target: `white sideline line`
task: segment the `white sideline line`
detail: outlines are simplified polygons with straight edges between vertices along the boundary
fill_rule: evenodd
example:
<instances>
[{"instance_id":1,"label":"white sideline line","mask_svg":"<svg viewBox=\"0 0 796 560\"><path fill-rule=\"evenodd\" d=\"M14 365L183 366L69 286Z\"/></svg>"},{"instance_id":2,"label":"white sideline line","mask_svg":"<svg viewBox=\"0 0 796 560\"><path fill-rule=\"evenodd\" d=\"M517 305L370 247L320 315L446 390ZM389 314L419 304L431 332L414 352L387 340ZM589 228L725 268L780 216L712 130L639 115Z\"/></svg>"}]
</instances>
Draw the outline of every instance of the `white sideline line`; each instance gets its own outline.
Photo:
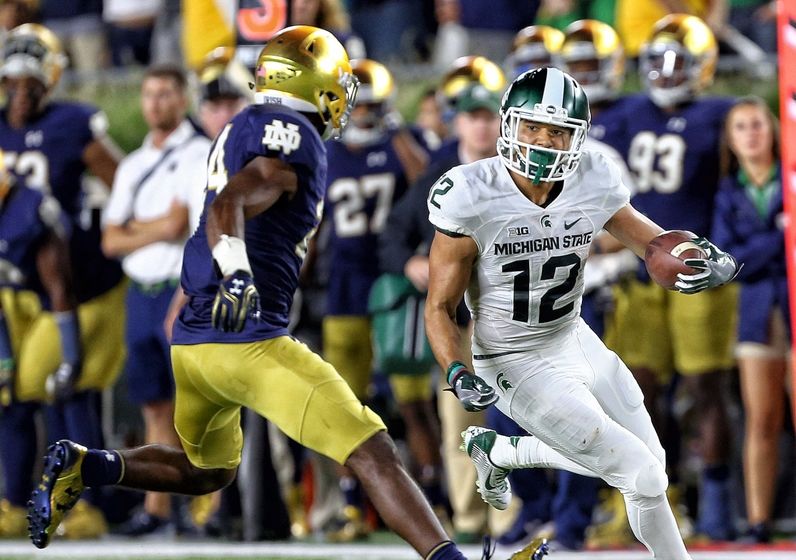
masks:
<instances>
[{"instance_id":1,"label":"white sideline line","mask_svg":"<svg viewBox=\"0 0 796 560\"><path fill-rule=\"evenodd\" d=\"M0 560L50 558L65 558L87 560L94 558L182 558L194 556L225 558L247 558L269 556L280 556L290 558L382 560L417 559L418 555L407 546L370 544L350 545L337 545L302 543L245 543L223 544L215 542L197 542L183 543L148 541L129 542L124 541L56 542L45 550L38 550L26 541L0 541ZM730 552L691 552L693 560L757 560L794 559L794 552L778 551L767 552L734 551ZM644 551L604 551L572 553L556 552L547 557L551 560L649 560L650 556ZM465 546L462 551L470 558L480 558L481 547Z\"/></svg>"}]
</instances>

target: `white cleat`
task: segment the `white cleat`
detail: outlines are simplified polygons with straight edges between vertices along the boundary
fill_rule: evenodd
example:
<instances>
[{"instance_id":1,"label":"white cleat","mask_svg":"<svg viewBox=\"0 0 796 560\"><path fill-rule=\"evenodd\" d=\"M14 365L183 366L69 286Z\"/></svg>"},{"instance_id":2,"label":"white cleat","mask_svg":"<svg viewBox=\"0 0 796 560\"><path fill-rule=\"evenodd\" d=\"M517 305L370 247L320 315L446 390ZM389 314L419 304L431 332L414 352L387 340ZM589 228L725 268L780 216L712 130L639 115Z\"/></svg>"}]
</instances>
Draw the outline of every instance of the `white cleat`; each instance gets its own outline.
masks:
<instances>
[{"instance_id":1,"label":"white cleat","mask_svg":"<svg viewBox=\"0 0 796 560\"><path fill-rule=\"evenodd\" d=\"M507 510L512 498L511 486L507 477L511 470L494 465L490 458L490 453L495 444L498 434L493 430L471 425L462 433L464 449L470 457L477 470L477 488L483 500L493 507L499 510Z\"/></svg>"}]
</instances>

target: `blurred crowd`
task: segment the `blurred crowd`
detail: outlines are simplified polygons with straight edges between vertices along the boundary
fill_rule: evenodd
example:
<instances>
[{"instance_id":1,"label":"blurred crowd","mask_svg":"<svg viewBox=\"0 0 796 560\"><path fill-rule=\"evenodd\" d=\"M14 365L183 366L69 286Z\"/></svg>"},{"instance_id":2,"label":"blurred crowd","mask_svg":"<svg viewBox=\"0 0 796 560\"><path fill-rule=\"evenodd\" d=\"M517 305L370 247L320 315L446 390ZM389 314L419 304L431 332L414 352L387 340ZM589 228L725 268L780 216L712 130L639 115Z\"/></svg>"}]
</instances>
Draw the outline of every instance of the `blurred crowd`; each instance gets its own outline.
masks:
<instances>
[{"instance_id":1,"label":"blurred crowd","mask_svg":"<svg viewBox=\"0 0 796 560\"><path fill-rule=\"evenodd\" d=\"M499 412L466 413L446 391L423 332L423 303L429 275L428 252L434 229L428 221L429 188L451 167L496 155L502 94L508 82L527 70L553 65L571 74L583 86L592 107L588 149L602 151L619 164L636 207L667 229L687 229L706 236L746 264L734 284L697 297L674 294L652 284L641 262L606 236L598 239L585 271L584 319L631 368L667 450L671 502L687 540L762 542L793 537L796 508L793 424L789 411L790 325L785 268L778 120L763 100L737 92L738 99L707 95L720 57L735 57L758 73L776 61L775 3L758 0L604 0L588 2L573 0L291 0L288 22L329 28L345 45L360 83L357 104L341 140L327 143L329 170L323 223L307 247L301 289L295 300L293 335L319 351L344 377L357 396L384 417L418 483L457 542L477 542L489 532L507 547L544 534L560 549L615 548L634 543L621 496L594 479L536 469L511 474L516 500L507 511L490 510L478 497L472 463L459 448L461 431L476 423L519 436L523 430ZM171 0L0 0L2 109L0 118L0 396L1 538L26 536L25 509L42 444L65 436L97 449L109 438L180 445L173 426L174 388L168 350L172 323L186 301L179 286L182 248L201 217L205 184L219 179L206 164L227 122L252 99L250 70L228 45L205 50L196 65L184 62L196 47L182 18L187 2ZM381 525L353 474L289 441L259 416L247 413L244 455L237 482L219 493L191 500L153 493L143 498L119 490L87 493L65 520L60 537L77 539L116 535L211 536L239 540L304 538L314 534L335 543L364 539ZM144 67L140 103L148 134L138 149L125 156L109 136L107 116L92 104L54 99L62 74L89 95L108 68ZM426 65L435 77L417 101L415 120L408 123L397 109L398 87L394 65ZM141 413L142 429L122 435L102 419L120 408ZM637 71L641 91L625 94L625 76ZM471 327L464 304L456 316L463 333Z\"/></svg>"}]
</instances>

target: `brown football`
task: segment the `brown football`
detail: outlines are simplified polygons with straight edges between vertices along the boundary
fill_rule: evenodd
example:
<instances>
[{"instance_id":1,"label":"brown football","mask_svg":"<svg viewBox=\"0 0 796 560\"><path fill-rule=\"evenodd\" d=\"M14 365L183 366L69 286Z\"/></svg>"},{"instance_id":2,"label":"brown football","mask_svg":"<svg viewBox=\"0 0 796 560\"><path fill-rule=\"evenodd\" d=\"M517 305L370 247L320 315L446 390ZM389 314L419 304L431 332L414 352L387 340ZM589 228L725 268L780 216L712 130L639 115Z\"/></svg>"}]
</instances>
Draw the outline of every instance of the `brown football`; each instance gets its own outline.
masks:
<instances>
[{"instance_id":1,"label":"brown football","mask_svg":"<svg viewBox=\"0 0 796 560\"><path fill-rule=\"evenodd\" d=\"M655 282L667 289L674 289L674 285L678 280L678 273L691 274L695 273L697 269L684 265L683 260L691 258L706 258L706 253L692 241L696 236L693 232L681 230L670 230L662 233L655 237L647 246L644 259L647 271Z\"/></svg>"}]
</instances>

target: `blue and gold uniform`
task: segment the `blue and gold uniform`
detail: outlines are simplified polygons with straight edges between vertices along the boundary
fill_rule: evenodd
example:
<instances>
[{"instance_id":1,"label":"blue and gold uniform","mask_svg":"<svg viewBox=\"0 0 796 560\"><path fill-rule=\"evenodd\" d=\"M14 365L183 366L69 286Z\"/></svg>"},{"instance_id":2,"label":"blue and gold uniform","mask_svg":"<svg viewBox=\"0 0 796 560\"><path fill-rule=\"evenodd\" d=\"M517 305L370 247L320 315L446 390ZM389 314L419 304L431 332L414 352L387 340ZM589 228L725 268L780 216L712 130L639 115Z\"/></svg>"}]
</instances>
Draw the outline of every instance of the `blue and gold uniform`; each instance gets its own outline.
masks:
<instances>
[{"instance_id":1,"label":"blue and gold uniform","mask_svg":"<svg viewBox=\"0 0 796 560\"><path fill-rule=\"evenodd\" d=\"M633 206L666 229L684 229L702 235L710 234L714 199L719 181L719 141L724 119L732 103L730 98L702 98L668 110L661 109L647 95L637 95L624 103L627 144L626 160L638 188L633 200ZM610 334L611 345L631 368L649 368L664 379L674 370L686 375L696 375L729 368L733 363L732 352L736 291L731 285L693 295L685 295L664 289L650 281L642 262L637 280L628 282L617 294L616 310ZM645 314L638 314L637 309L645 309Z\"/></svg>"},{"instance_id":2,"label":"blue and gold uniform","mask_svg":"<svg viewBox=\"0 0 796 560\"><path fill-rule=\"evenodd\" d=\"M84 341L84 358L80 387L88 389L104 389L114 381L121 368L124 358L122 339L124 320L124 289L121 284L122 274L120 266L102 255L99 210L89 207L83 188L83 176L87 169L83 159L83 152L89 144L106 132L107 120L103 113L91 106L72 102L50 102L36 118L21 128L11 128L5 111L0 111L0 147L4 152L5 166L29 187L51 196L60 204L70 225L70 251L74 284L79 306L81 337ZM41 326L30 334L39 349L32 358L30 379L43 381L35 393L44 398L43 380L61 364L57 330L53 317L46 312ZM17 297L30 300L26 305L30 306L35 299L22 292Z\"/></svg>"},{"instance_id":3,"label":"blue and gold uniform","mask_svg":"<svg viewBox=\"0 0 796 560\"><path fill-rule=\"evenodd\" d=\"M326 149L317 131L303 114L281 105L252 105L236 116L218 136L211 149L205 207L198 229L185 247L181 284L189 298L174 328L172 359L177 388L175 418L176 429L191 462L201 468L234 468L240 461L241 444L240 406L249 407L273 422L295 440L342 463L363 442L385 427L377 415L362 405L332 366L288 335L288 316L308 241L320 220L326 188ZM223 186L250 161L259 156L278 158L291 165L298 178L298 189L294 196L282 198L266 211L245 222L245 242L254 280L260 295L261 321L248 320L241 332L222 333L211 327L211 313L219 282L206 235L207 209Z\"/></svg>"},{"instance_id":4,"label":"blue and gold uniform","mask_svg":"<svg viewBox=\"0 0 796 560\"><path fill-rule=\"evenodd\" d=\"M329 272L326 316L323 322L323 340L324 354L346 380L359 398L366 398L372 365L371 329L367 307L367 295L380 272L378 257L378 236L384 229L390 211L395 201L401 198L408 188L405 171L393 145L394 132L386 134L376 143L359 149L351 148L340 142L327 142L330 164L325 208L332 225L329 242ZM430 384L426 381L424 385L430 390ZM388 374L401 372L383 372Z\"/></svg>"}]
</instances>

